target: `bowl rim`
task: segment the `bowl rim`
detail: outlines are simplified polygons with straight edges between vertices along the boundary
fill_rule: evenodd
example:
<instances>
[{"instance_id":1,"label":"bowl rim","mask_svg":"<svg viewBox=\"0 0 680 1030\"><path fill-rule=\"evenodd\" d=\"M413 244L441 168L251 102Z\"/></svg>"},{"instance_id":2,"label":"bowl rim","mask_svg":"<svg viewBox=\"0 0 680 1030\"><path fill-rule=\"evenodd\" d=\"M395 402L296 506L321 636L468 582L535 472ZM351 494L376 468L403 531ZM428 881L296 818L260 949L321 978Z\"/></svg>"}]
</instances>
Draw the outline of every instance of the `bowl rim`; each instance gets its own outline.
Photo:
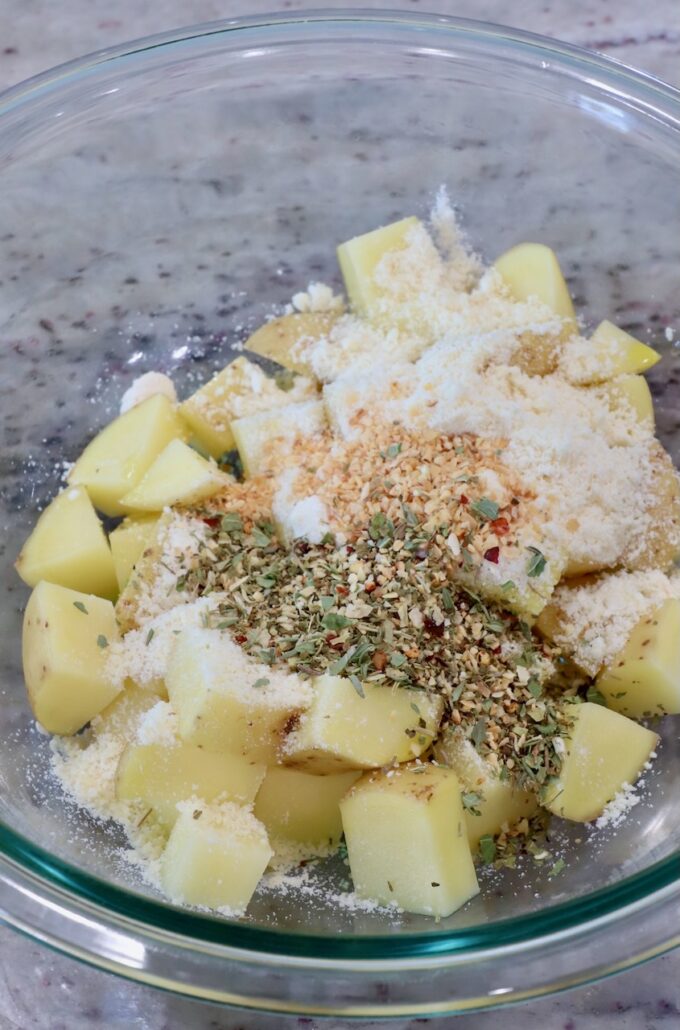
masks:
<instances>
[{"instance_id":1,"label":"bowl rim","mask_svg":"<svg viewBox=\"0 0 680 1030\"><path fill-rule=\"evenodd\" d=\"M0 822L0 880L5 869L15 864L47 885L90 906L94 912L181 936L186 943L207 941L246 953L282 956L302 962L379 962L400 958L417 961L468 959L493 947L512 948L533 941L582 931L585 927L614 919L621 911L650 904L680 880L680 857L678 852L614 884L530 914L460 930L419 933L327 936L259 927L192 912L119 888L58 858ZM0 139L7 114L38 107L45 98L105 69L122 65L125 59L190 41L241 33L249 35L294 28L308 35L320 27L328 31L341 27L401 29L413 36L413 46L418 46L418 33L440 33L443 47L447 38L462 44L493 47L498 51L540 60L544 68L569 74L595 76L600 91L630 105L656 123L680 133L680 91L653 76L635 70L611 58L540 35L485 22L439 15L383 10L325 9L228 19L175 30L124 43L57 66L0 93ZM5 916L12 923L11 901Z\"/></svg>"}]
</instances>

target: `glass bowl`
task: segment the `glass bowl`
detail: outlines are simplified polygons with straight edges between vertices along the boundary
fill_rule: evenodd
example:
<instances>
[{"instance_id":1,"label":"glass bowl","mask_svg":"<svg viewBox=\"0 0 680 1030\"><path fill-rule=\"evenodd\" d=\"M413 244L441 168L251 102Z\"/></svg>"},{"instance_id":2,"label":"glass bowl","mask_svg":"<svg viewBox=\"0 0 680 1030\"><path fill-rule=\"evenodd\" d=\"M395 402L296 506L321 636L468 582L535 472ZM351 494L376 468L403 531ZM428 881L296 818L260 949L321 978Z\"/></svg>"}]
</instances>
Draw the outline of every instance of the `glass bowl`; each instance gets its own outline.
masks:
<instances>
[{"instance_id":1,"label":"glass bowl","mask_svg":"<svg viewBox=\"0 0 680 1030\"><path fill-rule=\"evenodd\" d=\"M199 997L273 1011L358 1016L428 1015L474 1009L562 989L656 955L680 942L680 767L676 723L662 726L665 741L641 802L619 830L597 834L579 826L555 831L568 863L558 877L530 862L500 874L484 872L482 896L439 924L418 916L389 917L291 893L259 895L244 921L221 920L170 906L130 876L114 828L97 824L65 806L49 774L49 741L34 727L24 698L19 647L21 613L27 594L11 567L21 542L88 436L111 417L124 387L145 369L167 370L185 390L226 362L231 347L310 279L339 284L333 246L354 234L413 212L424 215L441 183L458 205L471 240L488 259L522 239L544 240L556 249L587 323L609 317L663 349L667 357L652 375L661 438L677 458L676 410L680 371L667 327L680 325L677 167L680 157L680 94L655 80L574 47L500 27L439 17L329 11L231 21L184 30L96 54L17 87L0 97L0 387L2 391L2 681L0 783L0 906L4 920L51 946L125 976ZM333 882L345 874L332 863L318 874Z\"/></svg>"}]
</instances>

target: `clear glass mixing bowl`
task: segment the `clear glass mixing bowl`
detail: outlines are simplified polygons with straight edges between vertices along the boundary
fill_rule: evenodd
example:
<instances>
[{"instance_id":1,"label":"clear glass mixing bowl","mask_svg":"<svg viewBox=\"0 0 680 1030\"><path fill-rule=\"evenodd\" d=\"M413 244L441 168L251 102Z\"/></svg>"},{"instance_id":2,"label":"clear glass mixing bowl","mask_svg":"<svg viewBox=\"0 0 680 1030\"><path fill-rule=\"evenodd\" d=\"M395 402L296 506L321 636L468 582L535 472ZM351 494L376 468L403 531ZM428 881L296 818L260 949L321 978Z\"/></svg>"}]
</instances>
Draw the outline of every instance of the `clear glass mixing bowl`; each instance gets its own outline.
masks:
<instances>
[{"instance_id":1,"label":"clear glass mixing bowl","mask_svg":"<svg viewBox=\"0 0 680 1030\"><path fill-rule=\"evenodd\" d=\"M162 368L186 385L224 364L232 344L311 278L337 283L335 242L408 213L424 213L441 183L459 205L471 239L488 258L523 238L547 241L560 255L579 309L592 322L606 316L643 335L668 355L652 376L661 439L677 456L676 409L680 371L663 328L680 324L679 247L680 93L618 64L563 44L482 23L384 13L326 12L210 24L103 52L20 85L0 98L0 323L2 583L0 637L3 659L0 770L0 908L7 921L55 948L136 979L201 997L284 1012L355 1015L428 1014L467 1010L556 990L630 965L680 942L680 767L676 722L662 729L666 739L643 801L619 830L594 837L581 827L558 831L560 848L569 845L567 868L552 879L533 865L484 877L483 895L447 920L396 919L278 895L259 896L244 921L226 921L174 908L135 881L116 855L117 833L66 808L48 773L48 740L35 730L24 697L18 644L25 595L11 564L41 505L58 489L63 465L110 416L124 387L143 370Z\"/></svg>"}]
</instances>

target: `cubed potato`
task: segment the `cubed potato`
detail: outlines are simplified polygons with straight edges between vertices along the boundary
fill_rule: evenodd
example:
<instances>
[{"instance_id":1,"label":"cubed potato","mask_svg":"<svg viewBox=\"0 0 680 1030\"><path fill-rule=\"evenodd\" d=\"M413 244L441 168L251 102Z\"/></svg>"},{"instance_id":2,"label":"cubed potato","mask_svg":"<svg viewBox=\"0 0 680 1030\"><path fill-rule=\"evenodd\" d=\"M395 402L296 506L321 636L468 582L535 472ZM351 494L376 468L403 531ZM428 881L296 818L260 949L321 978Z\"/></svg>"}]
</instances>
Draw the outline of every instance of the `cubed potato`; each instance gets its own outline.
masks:
<instances>
[{"instance_id":1,"label":"cubed potato","mask_svg":"<svg viewBox=\"0 0 680 1030\"><path fill-rule=\"evenodd\" d=\"M443 699L417 690L364 683L358 691L350 680L339 676L323 675L313 679L313 701L288 737L282 750L283 764L319 773L338 772L342 770L379 768L394 762L406 762L426 751L436 735L443 712Z\"/></svg>"},{"instance_id":2,"label":"cubed potato","mask_svg":"<svg viewBox=\"0 0 680 1030\"><path fill-rule=\"evenodd\" d=\"M381 295L381 290L374 277L377 266L386 253L402 249L407 245L409 233L415 227L421 224L418 218L412 216L348 240L337 248L337 256L349 300L353 310L360 316L370 316L373 307Z\"/></svg>"},{"instance_id":3,"label":"cubed potato","mask_svg":"<svg viewBox=\"0 0 680 1030\"><path fill-rule=\"evenodd\" d=\"M32 593L25 612L23 626L23 668L29 700L37 721L49 732L67 735L76 733L108 705L121 690L106 673L106 658L108 646L118 635L113 605L110 601L46 582L40 582Z\"/></svg>"},{"instance_id":4,"label":"cubed potato","mask_svg":"<svg viewBox=\"0 0 680 1030\"><path fill-rule=\"evenodd\" d=\"M326 775L314 775L294 769L276 766L268 769L255 803L254 814L264 825L271 837L302 843L336 845L342 834L342 824L340 812L340 801L362 773L357 771Z\"/></svg>"},{"instance_id":5,"label":"cubed potato","mask_svg":"<svg viewBox=\"0 0 680 1030\"><path fill-rule=\"evenodd\" d=\"M133 490L123 496L120 503L127 510L156 512L170 506L195 504L225 489L234 480L230 476L220 471L217 465L207 460L181 440L177 439L170 442L153 463Z\"/></svg>"},{"instance_id":6,"label":"cubed potato","mask_svg":"<svg viewBox=\"0 0 680 1030\"><path fill-rule=\"evenodd\" d=\"M600 369L587 381L592 382L601 382L620 375L640 373L652 367L659 361L661 356L653 349L607 320L603 320L597 327L591 337L592 350L600 357Z\"/></svg>"},{"instance_id":7,"label":"cubed potato","mask_svg":"<svg viewBox=\"0 0 680 1030\"><path fill-rule=\"evenodd\" d=\"M517 346L509 361L511 365L519 368L528 375L535 376L545 376L555 371L558 364L560 346L564 333L534 332L527 330L518 334Z\"/></svg>"},{"instance_id":8,"label":"cubed potato","mask_svg":"<svg viewBox=\"0 0 680 1030\"><path fill-rule=\"evenodd\" d=\"M266 767L240 756L211 752L197 746L179 743L175 746L165 746L158 744L130 744L121 755L116 774L116 798L123 800L139 800L153 810L162 824L169 829L173 826L178 814L177 804L193 797L199 797L207 802L225 800L243 804L252 804L265 776Z\"/></svg>"},{"instance_id":9,"label":"cubed potato","mask_svg":"<svg viewBox=\"0 0 680 1030\"><path fill-rule=\"evenodd\" d=\"M274 361L296 373L313 376L313 373L298 350L307 342L315 342L328 335L340 314L333 312L296 312L274 319L266 323L253 333L245 343L246 349L260 356Z\"/></svg>"},{"instance_id":10,"label":"cubed potato","mask_svg":"<svg viewBox=\"0 0 680 1030\"><path fill-rule=\"evenodd\" d=\"M534 792L520 789L508 779L501 779L489 762L484 759L460 730L449 725L435 744L434 755L438 762L452 769L458 777L464 797L464 814L470 847L475 850L481 837L498 833L503 825L511 826L526 818L530 818L538 809L538 795Z\"/></svg>"},{"instance_id":11,"label":"cubed potato","mask_svg":"<svg viewBox=\"0 0 680 1030\"><path fill-rule=\"evenodd\" d=\"M155 394L116 419L102 430L85 449L69 474L68 480L71 485L83 485L97 508L111 516L124 514L121 498L137 485L151 465L171 440L184 437L185 428L174 406L165 395Z\"/></svg>"},{"instance_id":12,"label":"cubed potato","mask_svg":"<svg viewBox=\"0 0 680 1030\"><path fill-rule=\"evenodd\" d=\"M316 386L310 378L297 377L287 390L279 386L276 379L268 377L259 367L242 356L232 362L180 406L180 413L191 429L199 446L216 459L236 446L231 426L232 420L275 409L316 397Z\"/></svg>"},{"instance_id":13,"label":"cubed potato","mask_svg":"<svg viewBox=\"0 0 680 1030\"><path fill-rule=\"evenodd\" d=\"M298 403L234 420L231 425L245 475L249 478L267 472L274 464L277 456L291 446L297 439L315 435L323 431L327 422L324 402L311 400Z\"/></svg>"},{"instance_id":14,"label":"cubed potato","mask_svg":"<svg viewBox=\"0 0 680 1030\"><path fill-rule=\"evenodd\" d=\"M272 764L276 762L282 737L312 699L311 689L297 676L283 673L253 661L227 634L218 631L194 628L185 630L177 637L170 654L166 671L166 684L170 700L177 714L180 737L186 742L212 750L247 756L253 760Z\"/></svg>"},{"instance_id":15,"label":"cubed potato","mask_svg":"<svg viewBox=\"0 0 680 1030\"><path fill-rule=\"evenodd\" d=\"M115 571L119 589L123 590L127 583L134 567L141 557L145 549L153 539L159 516L153 514L146 516L130 516L114 529L109 538Z\"/></svg>"},{"instance_id":16,"label":"cubed potato","mask_svg":"<svg viewBox=\"0 0 680 1030\"><path fill-rule=\"evenodd\" d=\"M116 614L121 631L125 633L161 612L193 600L195 595L186 590L177 590L177 576L172 570L191 568L204 536L205 524L200 520L169 509L160 516L116 603Z\"/></svg>"},{"instance_id":17,"label":"cubed potato","mask_svg":"<svg viewBox=\"0 0 680 1030\"><path fill-rule=\"evenodd\" d=\"M198 799L180 804L180 811L161 859L161 883L170 900L176 903L227 909L233 915L240 914L245 910L273 854L265 829L249 810L233 803L207 804Z\"/></svg>"},{"instance_id":18,"label":"cubed potato","mask_svg":"<svg viewBox=\"0 0 680 1030\"><path fill-rule=\"evenodd\" d=\"M524 301L534 297L541 301L562 318L570 321L575 326L575 315L572 301L555 253L547 245L535 243L522 243L512 248L499 257L494 264L513 297L520 301Z\"/></svg>"},{"instance_id":19,"label":"cubed potato","mask_svg":"<svg viewBox=\"0 0 680 1030\"><path fill-rule=\"evenodd\" d=\"M384 904L395 903L406 911L442 917L448 916L475 895L479 890L467 836L459 782L453 770L429 765L409 765L399 769L364 775L340 803L351 874L357 894Z\"/></svg>"},{"instance_id":20,"label":"cubed potato","mask_svg":"<svg viewBox=\"0 0 680 1030\"><path fill-rule=\"evenodd\" d=\"M657 440L651 444L651 481L646 492L647 499L646 512L651 526L642 539L639 534L633 534L628 548L622 557L622 564L631 569L657 568L668 569L680 555L680 480L672 460Z\"/></svg>"},{"instance_id":21,"label":"cubed potato","mask_svg":"<svg viewBox=\"0 0 680 1030\"><path fill-rule=\"evenodd\" d=\"M654 613L644 618L636 625L625 646L608 667L601 672L597 681L598 688L605 698L609 707L632 718L650 717L654 715L680 714L680 601L670 597Z\"/></svg>"},{"instance_id":22,"label":"cubed potato","mask_svg":"<svg viewBox=\"0 0 680 1030\"><path fill-rule=\"evenodd\" d=\"M32 586L43 580L86 593L112 598L117 594L117 582L111 550L96 512L84 487L70 487L58 495L42 513L17 559L16 568L23 581Z\"/></svg>"},{"instance_id":23,"label":"cubed potato","mask_svg":"<svg viewBox=\"0 0 680 1030\"><path fill-rule=\"evenodd\" d=\"M141 717L152 708L158 705L159 697L152 689L141 687L129 679L124 687L114 700L92 720L92 729L96 736L107 735L112 735L126 741L135 739L138 724Z\"/></svg>"},{"instance_id":24,"label":"cubed potato","mask_svg":"<svg viewBox=\"0 0 680 1030\"><path fill-rule=\"evenodd\" d=\"M564 741L566 749L559 778L544 791L543 803L551 812L563 818L579 822L587 822L597 818L606 806L621 790L624 786L635 782L657 744L658 738L656 734L624 716L597 704L587 702L573 707L570 713L575 721Z\"/></svg>"},{"instance_id":25,"label":"cubed potato","mask_svg":"<svg viewBox=\"0 0 680 1030\"><path fill-rule=\"evenodd\" d=\"M455 579L485 599L515 613L531 624L546 606L565 570L566 557L557 553L554 547L551 552L544 555L546 562L539 574L534 576L525 575L521 578L517 574L517 550L506 555L501 551L499 562L495 564L480 559L469 565L462 563L454 572ZM531 560L533 552L518 539L518 543L525 555L525 570Z\"/></svg>"},{"instance_id":26,"label":"cubed potato","mask_svg":"<svg viewBox=\"0 0 680 1030\"><path fill-rule=\"evenodd\" d=\"M634 412L638 421L648 426L652 433L654 429L654 407L651 392L647 382L642 375L629 374L615 377L603 387L612 410L618 410L624 405L628 405Z\"/></svg>"}]
</instances>

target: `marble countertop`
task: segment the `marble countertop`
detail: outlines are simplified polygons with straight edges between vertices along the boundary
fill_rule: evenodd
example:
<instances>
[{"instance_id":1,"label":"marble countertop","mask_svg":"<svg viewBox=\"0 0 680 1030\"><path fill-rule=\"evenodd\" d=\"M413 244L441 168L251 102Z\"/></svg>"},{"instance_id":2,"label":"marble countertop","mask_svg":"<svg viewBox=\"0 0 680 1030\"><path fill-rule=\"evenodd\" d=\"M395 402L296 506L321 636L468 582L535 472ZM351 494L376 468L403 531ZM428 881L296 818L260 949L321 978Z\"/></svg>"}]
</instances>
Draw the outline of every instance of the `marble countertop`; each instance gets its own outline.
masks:
<instances>
[{"instance_id":1,"label":"marble countertop","mask_svg":"<svg viewBox=\"0 0 680 1030\"><path fill-rule=\"evenodd\" d=\"M153 1030L278 1030L332 1026L336 1030L360 1024L233 1013L225 1009L163 994L88 968L45 949L0 926L0 1030L93 1030L97 1028ZM177 0L157 0L151 5L134 0L60 0L26 0L12 4L7 1L0 10L0 89L83 53L175 26L276 8L302 9L309 5L297 0ZM345 6L419 9L503 22L593 48L680 85L680 13L677 0L655 0L643 5L637 0L516 0L511 7L501 0L393 0L387 5L364 0L357 5L345 0ZM473 1015L435 1022L432 1026L482 1030L501 1024L507 1030L649 1030L680 1026L680 952L656 960L600 984L496 1013ZM423 1019L361 1024L398 1030L414 1030L430 1023ZM317 0L315 7L331 6Z\"/></svg>"}]
</instances>

